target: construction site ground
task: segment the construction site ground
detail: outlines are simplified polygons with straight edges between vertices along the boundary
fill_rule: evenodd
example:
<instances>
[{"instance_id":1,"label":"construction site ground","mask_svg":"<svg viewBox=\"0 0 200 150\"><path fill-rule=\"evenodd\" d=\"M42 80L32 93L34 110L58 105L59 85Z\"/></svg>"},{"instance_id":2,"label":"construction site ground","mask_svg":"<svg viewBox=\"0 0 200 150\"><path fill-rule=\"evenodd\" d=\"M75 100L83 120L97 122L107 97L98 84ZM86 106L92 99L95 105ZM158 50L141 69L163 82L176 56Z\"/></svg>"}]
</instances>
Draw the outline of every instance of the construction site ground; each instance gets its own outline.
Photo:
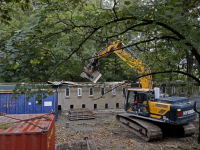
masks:
<instances>
[{"instance_id":1,"label":"construction site ground","mask_svg":"<svg viewBox=\"0 0 200 150\"><path fill-rule=\"evenodd\" d=\"M196 126L196 131L194 135L187 137L180 137L175 134L164 135L163 139L157 141L147 142L141 139L137 136L122 127L118 125L115 119L116 114L125 112L122 110L100 110L96 112L95 119L85 120L69 121L67 115L59 115L58 119L56 122L56 131L55 136L56 150L86 150L88 149L86 140L84 140L84 136L88 136L88 140L91 150L95 149L102 150L142 150L167 149L165 150L178 149L184 150L193 149L198 149L200 150L200 146L197 142L198 133L199 125L198 119L192 122ZM65 126L69 124L69 127Z\"/></svg>"}]
</instances>

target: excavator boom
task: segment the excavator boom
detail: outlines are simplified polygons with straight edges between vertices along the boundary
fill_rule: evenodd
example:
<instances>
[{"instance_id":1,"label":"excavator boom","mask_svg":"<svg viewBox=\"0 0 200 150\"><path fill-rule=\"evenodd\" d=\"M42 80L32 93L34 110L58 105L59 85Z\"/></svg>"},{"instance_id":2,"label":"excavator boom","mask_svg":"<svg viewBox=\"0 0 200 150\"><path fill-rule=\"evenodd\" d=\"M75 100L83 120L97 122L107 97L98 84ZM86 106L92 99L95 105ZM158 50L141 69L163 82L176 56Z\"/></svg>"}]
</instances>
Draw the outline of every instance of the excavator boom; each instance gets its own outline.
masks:
<instances>
[{"instance_id":1,"label":"excavator boom","mask_svg":"<svg viewBox=\"0 0 200 150\"><path fill-rule=\"evenodd\" d=\"M98 60L107 56L113 53L114 53L118 56L124 61L131 67L135 69L140 75L142 75L150 73L150 70L145 68L143 61L132 57L130 53L120 48L122 44L122 42L118 40L113 42L105 48L102 49L99 53L94 55L92 59L90 59L90 63L85 67L84 68L82 73L81 76L89 79L94 83L96 83L101 76L97 67ZM149 76L141 77L140 79L142 87L143 88L152 89L152 79L151 75L147 75Z\"/></svg>"}]
</instances>

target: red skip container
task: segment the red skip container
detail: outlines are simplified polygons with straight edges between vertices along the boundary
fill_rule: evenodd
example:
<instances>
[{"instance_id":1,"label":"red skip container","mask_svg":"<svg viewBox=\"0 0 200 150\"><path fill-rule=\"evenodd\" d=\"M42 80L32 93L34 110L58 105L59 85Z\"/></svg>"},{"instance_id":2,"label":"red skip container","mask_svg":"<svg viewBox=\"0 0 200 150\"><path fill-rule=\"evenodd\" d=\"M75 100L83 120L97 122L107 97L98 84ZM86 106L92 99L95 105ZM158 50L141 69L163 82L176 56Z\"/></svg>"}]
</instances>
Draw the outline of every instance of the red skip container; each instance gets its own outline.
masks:
<instances>
[{"instance_id":1,"label":"red skip container","mask_svg":"<svg viewBox=\"0 0 200 150\"><path fill-rule=\"evenodd\" d=\"M0 150L55 150L55 114L53 113L51 114L22 114L8 115L2 114L2 116L0 116Z\"/></svg>"}]
</instances>

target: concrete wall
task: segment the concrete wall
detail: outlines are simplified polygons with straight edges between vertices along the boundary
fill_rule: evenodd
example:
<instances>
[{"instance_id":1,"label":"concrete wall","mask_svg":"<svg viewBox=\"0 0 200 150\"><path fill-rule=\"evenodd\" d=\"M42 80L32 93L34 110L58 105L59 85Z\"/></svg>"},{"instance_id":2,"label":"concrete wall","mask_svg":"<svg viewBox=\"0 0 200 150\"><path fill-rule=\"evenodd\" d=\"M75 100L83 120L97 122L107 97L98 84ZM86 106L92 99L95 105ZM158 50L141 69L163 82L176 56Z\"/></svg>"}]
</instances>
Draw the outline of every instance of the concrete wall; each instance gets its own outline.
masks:
<instances>
[{"instance_id":1,"label":"concrete wall","mask_svg":"<svg viewBox=\"0 0 200 150\"><path fill-rule=\"evenodd\" d=\"M97 104L97 109L106 109L105 106L107 104L108 104L108 108L107 109L115 109L118 102L119 107L118 105L119 110L124 108L124 104L125 98L123 94L123 86L116 88L116 95L114 95L113 96L112 91L106 94L102 97L101 96L101 88L103 88L105 89L105 93L112 89L113 86L109 85L108 86L100 85L98 86L69 86L70 91L70 95L68 98L66 95L66 90L64 89L59 89L58 92L58 105L61 105L61 110L63 111L67 111L70 109L70 105L73 105L73 108L82 108L82 105L85 104L85 108L92 109L94 109L94 104ZM82 96L78 96L78 88L82 88ZM93 88L93 96L89 96L89 88ZM94 99L99 98L100 97L102 98L95 100L91 100Z\"/></svg>"}]
</instances>

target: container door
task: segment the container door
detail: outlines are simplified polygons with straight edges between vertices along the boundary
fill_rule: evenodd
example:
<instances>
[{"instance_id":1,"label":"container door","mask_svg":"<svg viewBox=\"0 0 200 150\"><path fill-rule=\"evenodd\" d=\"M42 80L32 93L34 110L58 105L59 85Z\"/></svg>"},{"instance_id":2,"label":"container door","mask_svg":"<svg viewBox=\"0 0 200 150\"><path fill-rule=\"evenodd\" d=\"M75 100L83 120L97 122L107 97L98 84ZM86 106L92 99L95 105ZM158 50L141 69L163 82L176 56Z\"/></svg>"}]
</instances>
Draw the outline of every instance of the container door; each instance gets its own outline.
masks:
<instances>
[{"instance_id":1,"label":"container door","mask_svg":"<svg viewBox=\"0 0 200 150\"><path fill-rule=\"evenodd\" d=\"M38 113L42 113L43 101L42 99L42 104L40 105L38 105L38 101L36 99L34 103L36 104L34 104L35 106L35 113L37 114ZM34 97L35 100L36 96L36 94Z\"/></svg>"},{"instance_id":2,"label":"container door","mask_svg":"<svg viewBox=\"0 0 200 150\"><path fill-rule=\"evenodd\" d=\"M7 105L8 107L7 102L8 94L0 94L0 113L7 113Z\"/></svg>"},{"instance_id":3,"label":"container door","mask_svg":"<svg viewBox=\"0 0 200 150\"><path fill-rule=\"evenodd\" d=\"M20 95L18 100L16 100L17 113L15 114L25 114L25 106L26 102L25 98L25 94L21 95Z\"/></svg>"},{"instance_id":4,"label":"container door","mask_svg":"<svg viewBox=\"0 0 200 150\"><path fill-rule=\"evenodd\" d=\"M34 97L31 97L29 101L27 102L26 103L26 114L34 114L35 113L34 110Z\"/></svg>"},{"instance_id":5,"label":"container door","mask_svg":"<svg viewBox=\"0 0 200 150\"><path fill-rule=\"evenodd\" d=\"M46 99L43 100L43 113L51 113L51 110L55 112L56 114L55 119L57 120L58 117L57 114L58 116L57 111L57 92L53 92L55 93L51 96L48 95Z\"/></svg>"},{"instance_id":6,"label":"container door","mask_svg":"<svg viewBox=\"0 0 200 150\"><path fill-rule=\"evenodd\" d=\"M16 100L14 99L9 98L13 95L11 94L9 94L8 105L8 114L16 114Z\"/></svg>"},{"instance_id":7,"label":"container door","mask_svg":"<svg viewBox=\"0 0 200 150\"><path fill-rule=\"evenodd\" d=\"M47 99L46 97L43 101L43 113L51 113L51 110L55 111L54 110L54 97L52 96L47 95Z\"/></svg>"},{"instance_id":8,"label":"container door","mask_svg":"<svg viewBox=\"0 0 200 150\"><path fill-rule=\"evenodd\" d=\"M56 114L55 113L55 118L57 121L58 117L58 93L56 91L53 96L54 98L54 110Z\"/></svg>"}]
</instances>

